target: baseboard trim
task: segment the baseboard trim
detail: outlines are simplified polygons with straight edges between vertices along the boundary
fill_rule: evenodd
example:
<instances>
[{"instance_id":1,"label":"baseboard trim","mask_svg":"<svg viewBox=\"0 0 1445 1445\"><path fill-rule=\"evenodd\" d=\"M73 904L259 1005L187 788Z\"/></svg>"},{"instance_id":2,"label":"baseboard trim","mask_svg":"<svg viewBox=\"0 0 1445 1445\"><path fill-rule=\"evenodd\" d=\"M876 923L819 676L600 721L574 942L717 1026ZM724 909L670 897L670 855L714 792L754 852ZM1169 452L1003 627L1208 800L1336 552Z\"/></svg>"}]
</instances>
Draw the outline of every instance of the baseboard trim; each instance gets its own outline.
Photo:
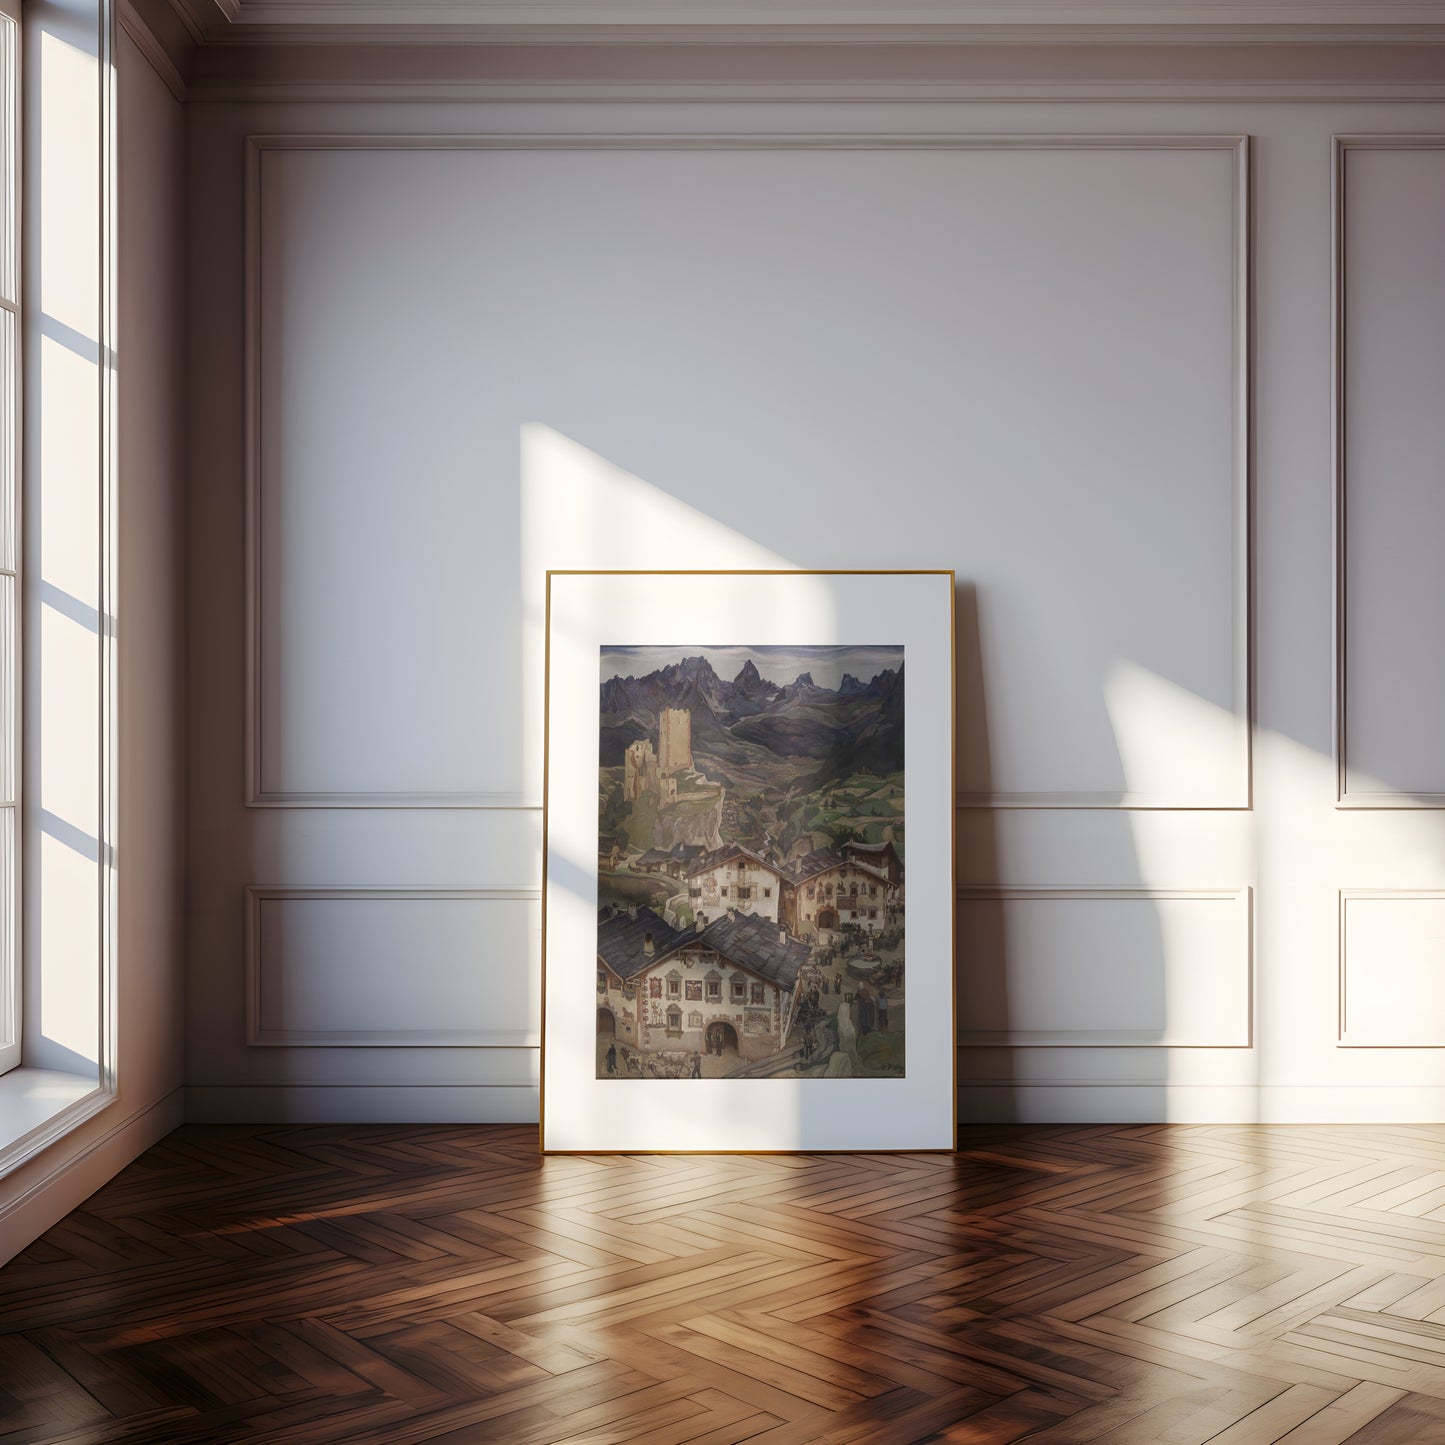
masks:
<instances>
[{"instance_id":1,"label":"baseboard trim","mask_svg":"<svg viewBox=\"0 0 1445 1445\"><path fill-rule=\"evenodd\" d=\"M1445 1122L1445 1086L1387 1085L1236 1085L1033 1083L1000 1084L960 1085L958 1115L960 1123L1169 1123L1372 1124Z\"/></svg>"},{"instance_id":2,"label":"baseboard trim","mask_svg":"<svg viewBox=\"0 0 1445 1445\"><path fill-rule=\"evenodd\" d=\"M1350 1124L1445 1122L1445 1086L1361 1085L1213 1085L1138 1083L995 1083L959 1085L959 1123L1251 1123ZM185 1121L199 1123L537 1123L539 1091L535 1085L490 1085L396 1086L256 1085L192 1086L185 1091Z\"/></svg>"},{"instance_id":3,"label":"baseboard trim","mask_svg":"<svg viewBox=\"0 0 1445 1445\"><path fill-rule=\"evenodd\" d=\"M248 1085L192 1086L186 1090L185 1117L187 1122L222 1123L538 1123L540 1094L536 1085L487 1085L387 1086Z\"/></svg>"},{"instance_id":4,"label":"baseboard trim","mask_svg":"<svg viewBox=\"0 0 1445 1445\"><path fill-rule=\"evenodd\" d=\"M0 1205L0 1265L12 1258L152 1146L183 1123L183 1090L178 1086L155 1102L123 1116L110 1127L75 1146L75 1136L59 1141L15 1171L6 1181L2 1194L10 1195Z\"/></svg>"}]
</instances>

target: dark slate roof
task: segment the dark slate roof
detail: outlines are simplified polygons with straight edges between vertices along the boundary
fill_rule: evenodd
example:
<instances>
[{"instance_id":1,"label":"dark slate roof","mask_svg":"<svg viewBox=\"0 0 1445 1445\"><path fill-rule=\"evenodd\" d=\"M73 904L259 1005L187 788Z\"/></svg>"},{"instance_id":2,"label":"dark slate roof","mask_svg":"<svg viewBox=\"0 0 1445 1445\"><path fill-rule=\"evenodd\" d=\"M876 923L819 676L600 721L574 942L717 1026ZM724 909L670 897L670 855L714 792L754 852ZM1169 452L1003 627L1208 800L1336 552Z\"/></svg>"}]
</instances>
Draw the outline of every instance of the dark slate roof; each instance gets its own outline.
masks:
<instances>
[{"instance_id":1,"label":"dark slate roof","mask_svg":"<svg viewBox=\"0 0 1445 1445\"><path fill-rule=\"evenodd\" d=\"M804 882L834 868L841 867L846 861L842 855L829 847L813 851L794 861L791 870L792 881L796 884Z\"/></svg>"},{"instance_id":2,"label":"dark slate roof","mask_svg":"<svg viewBox=\"0 0 1445 1445\"><path fill-rule=\"evenodd\" d=\"M790 991L796 983L800 969L809 959L810 949L807 944L794 938L781 936L778 923L753 914L732 914L720 918L705 928L700 937L702 942L723 957Z\"/></svg>"},{"instance_id":3,"label":"dark slate roof","mask_svg":"<svg viewBox=\"0 0 1445 1445\"><path fill-rule=\"evenodd\" d=\"M865 855L869 860L901 868L901 863L894 845L891 840L873 844L848 841L844 846L845 853Z\"/></svg>"},{"instance_id":4,"label":"dark slate roof","mask_svg":"<svg viewBox=\"0 0 1445 1445\"><path fill-rule=\"evenodd\" d=\"M702 844L677 844L671 851L672 855L686 862L691 862L703 854L705 850Z\"/></svg>"},{"instance_id":5,"label":"dark slate roof","mask_svg":"<svg viewBox=\"0 0 1445 1445\"><path fill-rule=\"evenodd\" d=\"M623 912L602 921L598 928L598 957L619 977L625 980L634 976L644 968L669 955L694 938L694 933L677 931L651 909L638 907L636 919ZM654 951L650 958L644 954L645 935L652 934Z\"/></svg>"},{"instance_id":6,"label":"dark slate roof","mask_svg":"<svg viewBox=\"0 0 1445 1445\"><path fill-rule=\"evenodd\" d=\"M772 862L742 845L733 843L703 854L690 864L687 871L690 877L707 872L724 863L733 856L742 855L759 866L766 868L781 877L786 876L778 864Z\"/></svg>"},{"instance_id":7,"label":"dark slate roof","mask_svg":"<svg viewBox=\"0 0 1445 1445\"><path fill-rule=\"evenodd\" d=\"M858 859L851 860L851 866L861 873L885 883L891 883L891 877L886 869L878 866L871 862Z\"/></svg>"},{"instance_id":8,"label":"dark slate roof","mask_svg":"<svg viewBox=\"0 0 1445 1445\"><path fill-rule=\"evenodd\" d=\"M651 864L660 864L677 861L674 855L670 852L653 848L646 851L635 862L634 867L645 867Z\"/></svg>"}]
</instances>

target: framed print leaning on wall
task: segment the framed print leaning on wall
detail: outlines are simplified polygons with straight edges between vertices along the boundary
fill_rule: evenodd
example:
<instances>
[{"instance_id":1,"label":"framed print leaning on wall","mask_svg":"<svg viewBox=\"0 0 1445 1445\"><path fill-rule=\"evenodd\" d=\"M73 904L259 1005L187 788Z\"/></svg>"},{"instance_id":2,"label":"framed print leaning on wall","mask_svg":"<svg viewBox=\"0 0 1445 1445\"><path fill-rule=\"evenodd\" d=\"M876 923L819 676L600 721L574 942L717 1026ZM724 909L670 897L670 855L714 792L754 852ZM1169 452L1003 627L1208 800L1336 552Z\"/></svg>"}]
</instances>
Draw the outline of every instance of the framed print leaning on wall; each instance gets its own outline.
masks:
<instances>
[{"instance_id":1,"label":"framed print leaning on wall","mask_svg":"<svg viewBox=\"0 0 1445 1445\"><path fill-rule=\"evenodd\" d=\"M955 1147L953 924L953 574L949 572L777 572L554 572L548 574L543 967L542 1149L557 1152L927 1150Z\"/></svg>"}]
</instances>

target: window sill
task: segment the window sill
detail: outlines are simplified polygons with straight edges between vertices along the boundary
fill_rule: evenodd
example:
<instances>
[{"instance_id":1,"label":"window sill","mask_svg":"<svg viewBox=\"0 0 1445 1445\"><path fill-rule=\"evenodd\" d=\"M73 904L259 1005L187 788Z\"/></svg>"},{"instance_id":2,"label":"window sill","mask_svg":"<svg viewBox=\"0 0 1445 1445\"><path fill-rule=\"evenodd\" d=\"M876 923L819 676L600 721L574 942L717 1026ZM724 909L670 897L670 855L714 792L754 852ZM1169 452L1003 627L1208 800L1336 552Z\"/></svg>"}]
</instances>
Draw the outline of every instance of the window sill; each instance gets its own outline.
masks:
<instances>
[{"instance_id":1,"label":"window sill","mask_svg":"<svg viewBox=\"0 0 1445 1445\"><path fill-rule=\"evenodd\" d=\"M10 1173L102 1109L114 1099L113 1092L99 1085L96 1075L21 1066L0 1077L0 1177Z\"/></svg>"}]
</instances>

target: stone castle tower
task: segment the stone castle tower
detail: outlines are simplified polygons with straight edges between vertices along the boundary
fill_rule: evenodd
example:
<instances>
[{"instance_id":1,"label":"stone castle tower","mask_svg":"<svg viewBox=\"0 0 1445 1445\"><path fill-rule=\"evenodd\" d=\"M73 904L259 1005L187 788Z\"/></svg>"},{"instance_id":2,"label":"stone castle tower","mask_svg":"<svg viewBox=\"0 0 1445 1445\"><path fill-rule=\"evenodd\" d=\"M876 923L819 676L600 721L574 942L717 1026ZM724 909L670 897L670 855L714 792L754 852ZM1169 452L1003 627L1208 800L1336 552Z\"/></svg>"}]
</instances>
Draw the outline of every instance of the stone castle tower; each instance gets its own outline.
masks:
<instances>
[{"instance_id":1,"label":"stone castle tower","mask_svg":"<svg viewBox=\"0 0 1445 1445\"><path fill-rule=\"evenodd\" d=\"M659 714L658 772L664 777L692 765L690 733L690 710L665 708Z\"/></svg>"},{"instance_id":2,"label":"stone castle tower","mask_svg":"<svg viewBox=\"0 0 1445 1445\"><path fill-rule=\"evenodd\" d=\"M650 740L637 740L629 745L625 752L624 799L635 802L644 792L657 792L659 777L656 758Z\"/></svg>"}]
</instances>

